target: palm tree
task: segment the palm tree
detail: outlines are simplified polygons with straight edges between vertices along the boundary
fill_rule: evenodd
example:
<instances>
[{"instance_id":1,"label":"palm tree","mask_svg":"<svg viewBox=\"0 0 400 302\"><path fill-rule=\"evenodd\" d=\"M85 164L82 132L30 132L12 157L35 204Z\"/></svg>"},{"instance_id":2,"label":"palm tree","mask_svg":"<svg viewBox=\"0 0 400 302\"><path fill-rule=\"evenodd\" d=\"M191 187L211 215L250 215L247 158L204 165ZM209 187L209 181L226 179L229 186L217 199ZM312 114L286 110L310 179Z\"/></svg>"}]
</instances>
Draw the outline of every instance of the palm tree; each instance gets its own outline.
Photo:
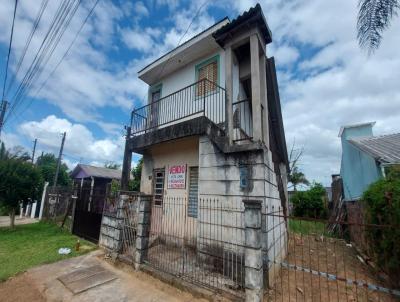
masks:
<instances>
[{"instance_id":1,"label":"palm tree","mask_svg":"<svg viewBox=\"0 0 400 302\"><path fill-rule=\"evenodd\" d=\"M370 54L377 49L381 42L383 33L388 27L393 17L396 16L400 7L400 0L360 0L359 5L359 10L357 24L357 36L360 47L367 49Z\"/></svg>"},{"instance_id":2,"label":"palm tree","mask_svg":"<svg viewBox=\"0 0 400 302\"><path fill-rule=\"evenodd\" d=\"M288 181L292 184L294 192L295 191L297 191L297 186L301 184L308 185L309 185L309 182L306 178L303 172L299 171L297 166L295 166L290 172L290 173L288 176Z\"/></svg>"}]
</instances>

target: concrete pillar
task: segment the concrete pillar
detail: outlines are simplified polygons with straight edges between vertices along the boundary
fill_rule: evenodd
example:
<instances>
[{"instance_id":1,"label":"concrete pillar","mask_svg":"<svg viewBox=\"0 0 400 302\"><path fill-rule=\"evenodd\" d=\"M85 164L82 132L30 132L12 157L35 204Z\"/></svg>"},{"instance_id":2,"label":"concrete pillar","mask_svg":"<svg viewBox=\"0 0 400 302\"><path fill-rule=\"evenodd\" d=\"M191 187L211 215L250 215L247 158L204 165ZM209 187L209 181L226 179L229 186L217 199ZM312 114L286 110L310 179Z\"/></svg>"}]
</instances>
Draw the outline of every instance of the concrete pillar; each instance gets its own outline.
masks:
<instances>
[{"instance_id":1,"label":"concrete pillar","mask_svg":"<svg viewBox=\"0 0 400 302\"><path fill-rule=\"evenodd\" d=\"M253 141L262 141L262 134L261 111L261 95L260 82L261 84L260 75L260 66L259 43L257 34L250 35L250 43L251 75L252 101L252 108L253 130Z\"/></svg>"},{"instance_id":2,"label":"concrete pillar","mask_svg":"<svg viewBox=\"0 0 400 302\"><path fill-rule=\"evenodd\" d=\"M46 194L49 183L50 182L45 182L42 194L41 203L40 205L39 220L43 219L42 218L44 206Z\"/></svg>"},{"instance_id":3,"label":"concrete pillar","mask_svg":"<svg viewBox=\"0 0 400 302\"><path fill-rule=\"evenodd\" d=\"M147 195L143 195L139 197L138 214L138 220L136 240L135 263L135 269L139 270L141 265L147 257L148 248L149 242L150 222L151 206L151 196Z\"/></svg>"},{"instance_id":4,"label":"concrete pillar","mask_svg":"<svg viewBox=\"0 0 400 302\"><path fill-rule=\"evenodd\" d=\"M36 201L32 203L32 210L31 208L30 218L35 218L36 209L37 205L37 201Z\"/></svg>"},{"instance_id":5,"label":"concrete pillar","mask_svg":"<svg viewBox=\"0 0 400 302\"><path fill-rule=\"evenodd\" d=\"M266 56L263 52L260 56L260 84L261 94L260 92L261 99L261 103L263 107L261 119L262 119L262 131L263 139L264 143L268 149L270 149L269 144L269 129L268 116L269 114L268 109L267 92L268 86L267 88L266 75Z\"/></svg>"},{"instance_id":6,"label":"concrete pillar","mask_svg":"<svg viewBox=\"0 0 400 302\"><path fill-rule=\"evenodd\" d=\"M262 235L261 224L262 218L261 214L262 204L262 200L243 200L245 210L244 215L245 237L245 289L246 301L259 302L263 301L263 271L262 248Z\"/></svg>"},{"instance_id":7,"label":"concrete pillar","mask_svg":"<svg viewBox=\"0 0 400 302\"><path fill-rule=\"evenodd\" d=\"M229 144L232 144L233 136L233 113L232 109L233 95L233 58L232 49L229 45L225 50L225 79L226 83L225 84L226 94L225 115L225 119L226 133L229 140Z\"/></svg>"}]
</instances>

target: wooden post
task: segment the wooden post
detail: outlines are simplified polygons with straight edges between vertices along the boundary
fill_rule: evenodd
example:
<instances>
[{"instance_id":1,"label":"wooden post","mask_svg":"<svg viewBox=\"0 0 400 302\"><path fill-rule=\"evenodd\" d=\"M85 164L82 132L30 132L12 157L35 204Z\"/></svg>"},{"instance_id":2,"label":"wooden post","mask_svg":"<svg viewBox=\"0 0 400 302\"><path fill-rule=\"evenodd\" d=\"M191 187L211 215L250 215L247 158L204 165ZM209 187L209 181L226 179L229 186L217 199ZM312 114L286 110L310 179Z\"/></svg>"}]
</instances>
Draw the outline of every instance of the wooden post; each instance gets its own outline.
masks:
<instances>
[{"instance_id":1,"label":"wooden post","mask_svg":"<svg viewBox=\"0 0 400 302\"><path fill-rule=\"evenodd\" d=\"M126 191L129 189L129 182L131 170L132 152L129 147L129 143L131 134L131 126L127 127L127 132L125 146L123 163L121 181L121 190Z\"/></svg>"}]
</instances>

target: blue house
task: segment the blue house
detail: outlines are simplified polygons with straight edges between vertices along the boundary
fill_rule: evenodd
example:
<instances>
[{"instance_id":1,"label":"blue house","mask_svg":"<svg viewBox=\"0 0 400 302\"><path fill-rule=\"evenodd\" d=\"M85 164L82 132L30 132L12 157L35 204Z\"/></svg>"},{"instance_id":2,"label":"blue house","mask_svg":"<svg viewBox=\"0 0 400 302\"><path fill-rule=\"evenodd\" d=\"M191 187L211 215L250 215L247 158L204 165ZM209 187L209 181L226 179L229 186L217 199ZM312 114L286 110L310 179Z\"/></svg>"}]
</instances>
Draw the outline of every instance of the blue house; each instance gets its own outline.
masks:
<instances>
[{"instance_id":1,"label":"blue house","mask_svg":"<svg viewBox=\"0 0 400 302\"><path fill-rule=\"evenodd\" d=\"M400 164L400 133L380 136L373 136L373 127L375 122L366 123L344 126L340 128L339 137L341 138L342 150L341 169L340 174L342 178L344 198L347 201L351 201L358 200L366 189L370 184L385 176L385 167L389 165Z\"/></svg>"}]
</instances>

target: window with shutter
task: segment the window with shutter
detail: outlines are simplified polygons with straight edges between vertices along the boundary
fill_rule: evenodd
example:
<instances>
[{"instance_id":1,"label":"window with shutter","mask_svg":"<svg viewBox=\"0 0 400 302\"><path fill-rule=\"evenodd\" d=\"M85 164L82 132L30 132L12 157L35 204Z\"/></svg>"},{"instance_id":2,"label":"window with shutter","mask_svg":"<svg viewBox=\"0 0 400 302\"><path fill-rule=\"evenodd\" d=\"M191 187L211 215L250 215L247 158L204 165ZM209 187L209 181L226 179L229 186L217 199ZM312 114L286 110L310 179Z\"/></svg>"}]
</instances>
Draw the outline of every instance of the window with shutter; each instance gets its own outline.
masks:
<instances>
[{"instance_id":1,"label":"window with shutter","mask_svg":"<svg viewBox=\"0 0 400 302\"><path fill-rule=\"evenodd\" d=\"M197 96L203 96L211 93L216 90L216 84L218 84L218 65L219 67L218 61L219 57L217 56L207 60L207 61L196 66L197 78L199 82L197 89ZM206 81L200 81L204 79Z\"/></svg>"},{"instance_id":2,"label":"window with shutter","mask_svg":"<svg viewBox=\"0 0 400 302\"><path fill-rule=\"evenodd\" d=\"M164 187L164 183L165 169L155 169L153 173L153 184L154 204L162 207L163 201Z\"/></svg>"},{"instance_id":3,"label":"window with shutter","mask_svg":"<svg viewBox=\"0 0 400 302\"><path fill-rule=\"evenodd\" d=\"M198 212L198 176L199 172L198 167L190 167L189 174L189 193L188 212L188 216L190 217L197 218Z\"/></svg>"}]
</instances>

